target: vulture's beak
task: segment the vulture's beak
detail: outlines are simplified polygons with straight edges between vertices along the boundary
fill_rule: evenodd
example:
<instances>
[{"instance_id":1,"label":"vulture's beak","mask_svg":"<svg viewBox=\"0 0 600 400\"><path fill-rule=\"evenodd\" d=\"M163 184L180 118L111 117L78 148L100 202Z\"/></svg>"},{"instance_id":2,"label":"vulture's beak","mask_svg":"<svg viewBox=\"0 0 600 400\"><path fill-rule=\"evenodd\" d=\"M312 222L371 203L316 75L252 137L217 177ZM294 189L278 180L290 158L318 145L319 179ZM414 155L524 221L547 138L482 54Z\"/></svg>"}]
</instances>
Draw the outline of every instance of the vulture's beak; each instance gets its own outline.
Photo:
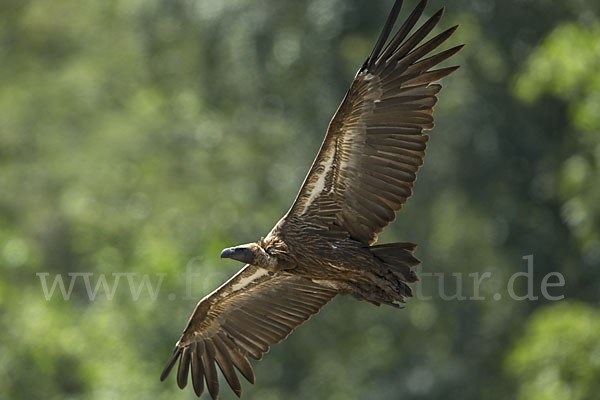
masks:
<instances>
[{"instance_id":1,"label":"vulture's beak","mask_svg":"<svg viewBox=\"0 0 600 400\"><path fill-rule=\"evenodd\" d=\"M227 248L223 250L220 255L221 258L231 258L233 255L235 250L232 248Z\"/></svg>"},{"instance_id":2,"label":"vulture's beak","mask_svg":"<svg viewBox=\"0 0 600 400\"><path fill-rule=\"evenodd\" d=\"M227 258L236 260L245 263L250 264L254 263L255 255L252 249L250 245L244 245L233 247L227 248L222 251L220 255L221 258Z\"/></svg>"}]
</instances>

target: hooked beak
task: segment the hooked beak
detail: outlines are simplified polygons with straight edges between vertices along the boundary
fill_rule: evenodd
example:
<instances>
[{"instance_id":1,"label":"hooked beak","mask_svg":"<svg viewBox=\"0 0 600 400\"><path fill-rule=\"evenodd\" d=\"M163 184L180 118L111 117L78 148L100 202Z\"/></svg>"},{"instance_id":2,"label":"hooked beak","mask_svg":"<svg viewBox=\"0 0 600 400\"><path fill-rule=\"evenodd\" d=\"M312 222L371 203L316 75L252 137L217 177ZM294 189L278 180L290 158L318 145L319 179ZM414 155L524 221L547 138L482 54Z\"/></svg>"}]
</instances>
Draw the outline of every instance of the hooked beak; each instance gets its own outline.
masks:
<instances>
[{"instance_id":1,"label":"hooked beak","mask_svg":"<svg viewBox=\"0 0 600 400\"><path fill-rule=\"evenodd\" d=\"M221 258L230 258L232 257L234 253L234 249L232 248L227 248L223 250L220 255Z\"/></svg>"},{"instance_id":2,"label":"hooked beak","mask_svg":"<svg viewBox=\"0 0 600 400\"><path fill-rule=\"evenodd\" d=\"M228 258L236 260L248 264L252 264L255 258L255 256L250 245L240 245L242 246L237 246L224 249L221 253L220 258Z\"/></svg>"}]
</instances>

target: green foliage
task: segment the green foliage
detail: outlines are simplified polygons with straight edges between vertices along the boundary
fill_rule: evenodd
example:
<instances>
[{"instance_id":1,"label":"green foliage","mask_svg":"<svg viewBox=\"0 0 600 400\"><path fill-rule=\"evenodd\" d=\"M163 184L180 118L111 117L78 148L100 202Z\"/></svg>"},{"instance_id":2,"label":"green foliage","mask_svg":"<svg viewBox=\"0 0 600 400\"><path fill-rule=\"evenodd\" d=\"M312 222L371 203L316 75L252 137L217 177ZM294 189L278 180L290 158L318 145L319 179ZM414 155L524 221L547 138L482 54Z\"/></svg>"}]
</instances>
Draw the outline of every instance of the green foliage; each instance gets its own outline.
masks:
<instances>
[{"instance_id":1,"label":"green foliage","mask_svg":"<svg viewBox=\"0 0 600 400\"><path fill-rule=\"evenodd\" d=\"M519 97L528 102L538 101L541 95L548 93L570 102L573 121L577 128L584 131L597 130L600 125L600 117L597 112L600 107L600 78L596 72L600 69L600 23L596 23L590 28L571 22L561 24L549 34L539 48L530 57L523 72L516 81L516 92Z\"/></svg>"},{"instance_id":2,"label":"green foliage","mask_svg":"<svg viewBox=\"0 0 600 400\"><path fill-rule=\"evenodd\" d=\"M392 2L325 0L145 0L78 1L4 0L0 3L0 350L0 398L99 399L193 398L192 390L181 393L172 380L160 384L158 376L197 301L238 270L239 264L218 260L220 249L263 237L289 207L320 144L328 121L378 34ZM458 0L450 3L439 30L460 22L461 27L449 45L468 44L453 61L463 67L444 82L427 156L414 195L380 240L418 242L423 294L433 299L412 299L402 311L338 298L255 365L258 383L244 386L245 398L507 399L521 394L559 372L559 389L584 398L598 372L592 347L597 312L588 308L600 303L599 138L599 7L593 0L505 2ZM535 311L545 301L513 301L504 290L511 274L525 269L524 255L535 254L534 286L538 289L545 274L559 270L568 283L555 291L579 301ZM445 273L447 295L457 292L451 273L462 274L464 296L474 295L468 274L491 272L478 293L486 300L444 301L438 294L439 282L425 273ZM53 282L58 274L63 277L68 299ZM554 350L546 355L528 352L546 344ZM573 349L557 347L551 343L567 338ZM554 370L544 360L565 356ZM429 16L443 3L431 0ZM515 331L527 334L513 347ZM550 310L563 317L548 322Z\"/></svg>"},{"instance_id":3,"label":"green foliage","mask_svg":"<svg viewBox=\"0 0 600 400\"><path fill-rule=\"evenodd\" d=\"M566 399L579 400L599 398L598 387L598 379L600 372L600 311L583 303L566 302L540 309L531 316L525 328L523 337L519 338L513 350L509 353L505 364L507 372L519 382L518 399L541 400Z\"/></svg>"},{"instance_id":4,"label":"green foliage","mask_svg":"<svg viewBox=\"0 0 600 400\"><path fill-rule=\"evenodd\" d=\"M560 25L549 34L538 49L532 53L520 74L516 78L515 92L519 98L527 102L540 101L541 95L548 94L567 102L569 114L575 130L570 132L571 140L568 146L572 154L564 160L557 178L557 187L560 199L563 204L561 210L564 220L573 232L584 252L588 252L591 247L596 254L600 238L600 186L588 183L600 181L600 78L600 23L596 22L587 27L574 23L565 23Z\"/></svg>"}]
</instances>

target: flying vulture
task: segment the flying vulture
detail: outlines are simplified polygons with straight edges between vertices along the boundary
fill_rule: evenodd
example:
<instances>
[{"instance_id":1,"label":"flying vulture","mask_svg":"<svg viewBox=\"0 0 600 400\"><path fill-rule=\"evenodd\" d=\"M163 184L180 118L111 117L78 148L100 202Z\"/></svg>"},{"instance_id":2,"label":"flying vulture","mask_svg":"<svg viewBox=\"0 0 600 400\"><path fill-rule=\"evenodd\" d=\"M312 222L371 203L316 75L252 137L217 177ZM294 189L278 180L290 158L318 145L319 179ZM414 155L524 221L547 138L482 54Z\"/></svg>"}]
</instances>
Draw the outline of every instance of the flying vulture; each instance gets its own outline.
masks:
<instances>
[{"instance_id":1,"label":"flying vulture","mask_svg":"<svg viewBox=\"0 0 600 400\"><path fill-rule=\"evenodd\" d=\"M219 391L217 366L236 395L241 396L242 388L237 372L254 384L255 378L248 356L259 361L272 344L279 343L338 294L346 294L377 305L385 304L396 307L412 294L408 284L417 280L413 267L420 263L413 255L416 245L409 243L394 243L375 245L379 232L395 218L395 214L411 195L417 171L423 162L428 135L422 132L434 128L433 109L442 85L434 83L455 71L459 67L433 68L459 51L459 46L427 56L455 32L457 25L420 44L442 18L442 8L411 34L427 3L422 0L388 43L403 1L397 0L371 53L357 73L346 95L330 123L318 154L291 208L266 237L257 242L224 249L220 257L234 259L246 264L237 274L198 303L160 378L164 380L178 360L177 383L183 390L190 374L195 393L200 397L206 385L211 396L217 399Z\"/></svg>"}]
</instances>

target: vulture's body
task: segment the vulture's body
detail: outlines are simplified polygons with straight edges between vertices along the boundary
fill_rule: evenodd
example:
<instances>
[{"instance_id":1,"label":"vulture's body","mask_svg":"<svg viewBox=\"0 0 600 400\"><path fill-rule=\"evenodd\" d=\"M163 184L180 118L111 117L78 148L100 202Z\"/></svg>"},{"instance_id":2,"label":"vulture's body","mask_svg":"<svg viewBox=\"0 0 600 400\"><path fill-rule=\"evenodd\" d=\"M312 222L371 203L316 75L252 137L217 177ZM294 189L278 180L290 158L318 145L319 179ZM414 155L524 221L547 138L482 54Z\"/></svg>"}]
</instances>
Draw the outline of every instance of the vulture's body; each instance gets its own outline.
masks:
<instances>
[{"instance_id":1,"label":"vulture's body","mask_svg":"<svg viewBox=\"0 0 600 400\"><path fill-rule=\"evenodd\" d=\"M417 245L406 243L375 245L378 233L395 218L395 214L411 194L417 171L422 164L428 137L423 131L433 128L433 110L441 85L433 83L453 72L457 67L432 70L436 65L456 53L462 45L424 58L455 32L456 26L420 44L442 17L441 9L410 35L427 2L422 0L386 46L403 1L397 0L374 49L361 68L330 124L322 146L291 208L264 239L257 242L224 250L220 256L247 263L239 273L198 303L161 377L165 379L178 359L177 383L182 388L186 386L190 372L194 389L199 397L203 391L205 382L212 397L217 398L219 389L217 364L236 395L241 395L241 386L236 369L250 382L254 383L254 375L247 356L260 360L271 344L280 342L292 331L338 294L348 294L371 303L396 306L412 293L408 284L418 279L412 268L420 262L412 254Z\"/></svg>"}]
</instances>

